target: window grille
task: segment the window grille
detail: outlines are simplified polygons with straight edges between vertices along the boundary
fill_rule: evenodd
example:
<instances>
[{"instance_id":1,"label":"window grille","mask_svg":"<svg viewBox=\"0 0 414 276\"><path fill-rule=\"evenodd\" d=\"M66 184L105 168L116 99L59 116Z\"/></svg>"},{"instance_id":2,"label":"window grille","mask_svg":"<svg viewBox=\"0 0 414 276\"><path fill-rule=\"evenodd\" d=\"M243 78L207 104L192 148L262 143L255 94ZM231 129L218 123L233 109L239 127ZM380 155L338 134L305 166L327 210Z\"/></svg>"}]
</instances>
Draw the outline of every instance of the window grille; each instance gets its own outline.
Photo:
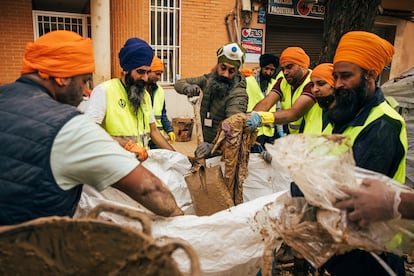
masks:
<instances>
[{"instance_id":1,"label":"window grille","mask_svg":"<svg viewBox=\"0 0 414 276\"><path fill-rule=\"evenodd\" d=\"M84 37L91 37L91 20L90 15L69 13L55 12L41 11L37 10L33 10L33 18L34 40L47 33L51 31L58 30L68 30L73 31Z\"/></svg>"},{"instance_id":2,"label":"window grille","mask_svg":"<svg viewBox=\"0 0 414 276\"><path fill-rule=\"evenodd\" d=\"M164 72L161 77L160 83L170 85L174 84L179 71L179 32L180 0L151 0L150 11L150 32L151 36L150 40L150 44L154 50L155 54L164 62Z\"/></svg>"}]
</instances>

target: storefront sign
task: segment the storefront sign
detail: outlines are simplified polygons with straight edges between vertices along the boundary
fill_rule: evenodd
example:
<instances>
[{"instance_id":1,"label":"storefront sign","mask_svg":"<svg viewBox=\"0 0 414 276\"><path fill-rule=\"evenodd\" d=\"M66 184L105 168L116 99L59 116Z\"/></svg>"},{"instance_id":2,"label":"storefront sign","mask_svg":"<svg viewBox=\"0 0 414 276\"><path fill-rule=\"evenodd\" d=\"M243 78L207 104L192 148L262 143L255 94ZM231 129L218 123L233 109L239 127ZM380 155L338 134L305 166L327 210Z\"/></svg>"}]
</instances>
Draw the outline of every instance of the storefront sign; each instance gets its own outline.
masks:
<instances>
[{"instance_id":1,"label":"storefront sign","mask_svg":"<svg viewBox=\"0 0 414 276\"><path fill-rule=\"evenodd\" d=\"M241 42L242 46L246 49L246 53L250 53L261 54L262 50L263 33L263 29L249 28L242 28L241 33L242 33L241 38Z\"/></svg>"},{"instance_id":2,"label":"storefront sign","mask_svg":"<svg viewBox=\"0 0 414 276\"><path fill-rule=\"evenodd\" d=\"M263 29L251 28L242 28L241 31L241 44L244 48L246 51L246 62L258 62L258 60L262 52L263 38L263 33L264 33Z\"/></svg>"},{"instance_id":3,"label":"storefront sign","mask_svg":"<svg viewBox=\"0 0 414 276\"><path fill-rule=\"evenodd\" d=\"M325 0L315 0L314 3L306 3L302 0L269 0L269 14L290 16L323 19L325 12Z\"/></svg>"}]
</instances>

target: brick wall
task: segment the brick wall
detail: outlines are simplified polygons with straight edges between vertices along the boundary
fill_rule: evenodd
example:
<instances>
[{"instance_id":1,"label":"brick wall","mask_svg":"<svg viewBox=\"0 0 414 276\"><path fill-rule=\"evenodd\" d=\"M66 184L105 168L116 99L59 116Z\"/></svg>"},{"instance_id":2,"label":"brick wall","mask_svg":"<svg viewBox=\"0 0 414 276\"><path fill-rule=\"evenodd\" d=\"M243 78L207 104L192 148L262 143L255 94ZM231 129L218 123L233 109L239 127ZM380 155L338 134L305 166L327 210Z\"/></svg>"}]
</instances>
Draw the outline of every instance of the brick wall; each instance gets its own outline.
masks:
<instances>
[{"instance_id":1,"label":"brick wall","mask_svg":"<svg viewBox=\"0 0 414 276\"><path fill-rule=\"evenodd\" d=\"M180 55L181 59L180 68L181 77L197 76L210 71L213 66L217 63L216 52L219 47L226 43L230 42L225 21L225 17L234 7L235 1L209 0L193 0L191 1L183 1L181 9L181 51Z\"/></svg>"},{"instance_id":2,"label":"brick wall","mask_svg":"<svg viewBox=\"0 0 414 276\"><path fill-rule=\"evenodd\" d=\"M25 47L27 42L33 41L34 36L33 32L32 13L32 5L31 0L15 0L11 1L7 0L0 0L1 13L0 20L0 84L11 82L15 80L20 74L22 63L22 59Z\"/></svg>"},{"instance_id":3,"label":"brick wall","mask_svg":"<svg viewBox=\"0 0 414 276\"><path fill-rule=\"evenodd\" d=\"M113 77L121 77L121 68L119 64L118 54L127 39L131 37L138 37L148 42L149 42L149 1L145 0L124 0L122 1L111 1L111 5L110 9L111 13L110 23L111 29L111 73Z\"/></svg>"}]
</instances>

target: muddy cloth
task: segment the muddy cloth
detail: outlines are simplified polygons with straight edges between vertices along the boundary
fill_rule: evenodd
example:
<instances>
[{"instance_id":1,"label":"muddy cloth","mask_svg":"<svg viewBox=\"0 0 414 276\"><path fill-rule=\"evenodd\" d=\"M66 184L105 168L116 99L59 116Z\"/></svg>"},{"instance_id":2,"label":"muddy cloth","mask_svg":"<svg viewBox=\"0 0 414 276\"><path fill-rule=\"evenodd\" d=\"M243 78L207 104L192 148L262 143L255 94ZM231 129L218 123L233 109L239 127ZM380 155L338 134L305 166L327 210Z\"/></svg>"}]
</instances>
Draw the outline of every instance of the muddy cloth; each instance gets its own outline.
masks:
<instances>
[{"instance_id":1,"label":"muddy cloth","mask_svg":"<svg viewBox=\"0 0 414 276\"><path fill-rule=\"evenodd\" d=\"M251 146L255 143L257 132L251 133L248 127L244 127L248 116L244 113L240 113L233 115L223 121L214 140L214 146L211 153L222 152L222 160L225 164L225 168L224 177L226 185L233 197L235 206L243 202L243 194L242 185L248 174L248 168L247 170L250 150Z\"/></svg>"}]
</instances>

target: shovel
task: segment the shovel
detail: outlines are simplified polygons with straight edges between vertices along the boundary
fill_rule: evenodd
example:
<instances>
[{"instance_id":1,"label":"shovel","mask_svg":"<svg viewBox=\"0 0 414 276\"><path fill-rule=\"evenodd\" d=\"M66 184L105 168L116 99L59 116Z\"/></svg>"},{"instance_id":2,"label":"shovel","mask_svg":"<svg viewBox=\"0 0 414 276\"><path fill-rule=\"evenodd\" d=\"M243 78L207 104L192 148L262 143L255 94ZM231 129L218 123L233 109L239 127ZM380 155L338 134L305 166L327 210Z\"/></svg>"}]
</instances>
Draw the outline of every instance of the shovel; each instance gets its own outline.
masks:
<instances>
[{"instance_id":1,"label":"shovel","mask_svg":"<svg viewBox=\"0 0 414 276\"><path fill-rule=\"evenodd\" d=\"M196 158L189 175L184 178L186 182L192 199L196 215L200 216L213 214L217 212L235 206L231 195L226 186L220 165L209 167L207 167L204 158ZM202 128L200 113L201 102L204 93L201 90L199 96L189 98L190 103L193 105L194 111L197 140L197 146L204 142Z\"/></svg>"}]
</instances>

